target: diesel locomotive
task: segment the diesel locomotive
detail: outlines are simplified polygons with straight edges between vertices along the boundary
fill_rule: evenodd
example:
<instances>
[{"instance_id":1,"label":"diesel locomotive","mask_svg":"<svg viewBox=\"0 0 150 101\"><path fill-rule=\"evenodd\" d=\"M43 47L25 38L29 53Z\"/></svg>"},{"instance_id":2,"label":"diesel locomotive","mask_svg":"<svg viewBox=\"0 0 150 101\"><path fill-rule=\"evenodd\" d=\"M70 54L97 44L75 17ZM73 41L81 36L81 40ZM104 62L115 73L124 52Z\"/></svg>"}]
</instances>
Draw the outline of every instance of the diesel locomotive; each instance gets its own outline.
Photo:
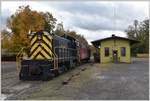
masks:
<instances>
[{"instance_id":1,"label":"diesel locomotive","mask_svg":"<svg viewBox=\"0 0 150 101\"><path fill-rule=\"evenodd\" d=\"M63 72L67 71L70 69L75 67L79 64L84 60L89 60L90 58L90 48L89 50L88 46L84 46L84 45L74 38L68 35L59 36L55 34L51 34L45 31L38 31L36 32L32 32L30 35L30 54L28 58L25 58L21 59L20 64L21 67L19 72L19 76L20 80L43 80L48 80L54 76L56 76Z\"/></svg>"}]
</instances>

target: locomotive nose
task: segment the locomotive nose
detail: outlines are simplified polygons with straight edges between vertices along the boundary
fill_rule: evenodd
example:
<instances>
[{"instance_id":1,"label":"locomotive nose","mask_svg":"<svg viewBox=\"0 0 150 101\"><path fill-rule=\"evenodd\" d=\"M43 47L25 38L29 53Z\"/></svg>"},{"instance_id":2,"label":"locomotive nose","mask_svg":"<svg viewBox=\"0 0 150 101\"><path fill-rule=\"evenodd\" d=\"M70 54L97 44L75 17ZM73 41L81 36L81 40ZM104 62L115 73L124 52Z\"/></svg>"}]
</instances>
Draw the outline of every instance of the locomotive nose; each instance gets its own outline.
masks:
<instances>
[{"instance_id":1,"label":"locomotive nose","mask_svg":"<svg viewBox=\"0 0 150 101\"><path fill-rule=\"evenodd\" d=\"M45 31L40 31L38 32L37 32L32 35L30 44L31 46L30 55L30 59L51 59L53 58L52 51L52 38L51 34Z\"/></svg>"}]
</instances>

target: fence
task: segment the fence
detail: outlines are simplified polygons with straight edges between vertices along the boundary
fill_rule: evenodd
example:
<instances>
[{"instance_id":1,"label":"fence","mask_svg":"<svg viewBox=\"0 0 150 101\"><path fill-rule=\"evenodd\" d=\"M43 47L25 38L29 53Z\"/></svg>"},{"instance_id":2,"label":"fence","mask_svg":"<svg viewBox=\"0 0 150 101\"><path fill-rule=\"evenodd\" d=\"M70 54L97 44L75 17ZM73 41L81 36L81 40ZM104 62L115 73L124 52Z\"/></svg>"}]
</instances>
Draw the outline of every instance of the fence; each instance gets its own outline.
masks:
<instances>
[{"instance_id":1,"label":"fence","mask_svg":"<svg viewBox=\"0 0 150 101\"><path fill-rule=\"evenodd\" d=\"M16 61L16 58L17 52L2 52L1 55L1 61Z\"/></svg>"}]
</instances>

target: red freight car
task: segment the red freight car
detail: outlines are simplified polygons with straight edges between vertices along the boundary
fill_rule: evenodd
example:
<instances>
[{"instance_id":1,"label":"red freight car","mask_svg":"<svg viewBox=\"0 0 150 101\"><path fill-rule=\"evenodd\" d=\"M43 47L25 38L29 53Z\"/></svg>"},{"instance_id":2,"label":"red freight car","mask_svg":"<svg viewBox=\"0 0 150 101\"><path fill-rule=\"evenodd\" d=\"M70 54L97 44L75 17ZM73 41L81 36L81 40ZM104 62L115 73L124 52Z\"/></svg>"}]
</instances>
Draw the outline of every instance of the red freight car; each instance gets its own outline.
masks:
<instances>
[{"instance_id":1,"label":"red freight car","mask_svg":"<svg viewBox=\"0 0 150 101\"><path fill-rule=\"evenodd\" d=\"M79 48L80 46L79 51L80 57L80 61L86 61L90 60L90 50L88 46L83 44L80 44Z\"/></svg>"}]
</instances>

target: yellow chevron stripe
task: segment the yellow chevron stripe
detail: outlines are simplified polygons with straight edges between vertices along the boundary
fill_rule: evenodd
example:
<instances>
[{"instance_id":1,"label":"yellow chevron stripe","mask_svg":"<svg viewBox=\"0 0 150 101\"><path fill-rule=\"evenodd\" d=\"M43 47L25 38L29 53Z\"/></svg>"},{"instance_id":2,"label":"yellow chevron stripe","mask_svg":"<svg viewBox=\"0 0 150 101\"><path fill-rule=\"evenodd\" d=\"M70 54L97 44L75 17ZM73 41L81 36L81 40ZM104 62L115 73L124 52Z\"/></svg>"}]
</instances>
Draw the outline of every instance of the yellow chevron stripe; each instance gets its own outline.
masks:
<instances>
[{"instance_id":1,"label":"yellow chevron stripe","mask_svg":"<svg viewBox=\"0 0 150 101\"><path fill-rule=\"evenodd\" d=\"M39 54L36 58L37 59L44 59L44 57L43 56Z\"/></svg>"},{"instance_id":2,"label":"yellow chevron stripe","mask_svg":"<svg viewBox=\"0 0 150 101\"><path fill-rule=\"evenodd\" d=\"M35 37L31 40L31 45L37 40L37 36L33 36Z\"/></svg>"},{"instance_id":3,"label":"yellow chevron stripe","mask_svg":"<svg viewBox=\"0 0 150 101\"><path fill-rule=\"evenodd\" d=\"M52 48L51 44L52 44L44 35L43 38L44 42L46 42L50 47L51 48Z\"/></svg>"},{"instance_id":4,"label":"yellow chevron stripe","mask_svg":"<svg viewBox=\"0 0 150 101\"><path fill-rule=\"evenodd\" d=\"M52 53L50 49L49 50L49 46L48 48L44 43L40 43L43 47L43 48L49 52L52 57Z\"/></svg>"},{"instance_id":5,"label":"yellow chevron stripe","mask_svg":"<svg viewBox=\"0 0 150 101\"><path fill-rule=\"evenodd\" d=\"M40 43L42 47L43 46L44 49L47 50L50 53L51 56L49 56L48 54L47 55L44 55L44 53L43 54L44 56L48 58L52 56L52 53L51 50L49 49L49 47L46 46L44 43ZM43 49L41 47L37 48L37 50L32 54L31 58L33 58L39 51ZM38 47L39 43L37 43L33 47L31 47L31 54L33 50L37 47ZM45 54L46 54L46 51ZM44 50L43 50L44 51ZM35 55L34 54L35 54ZM34 55L34 56L33 56ZM49 56L49 57L48 57Z\"/></svg>"},{"instance_id":6,"label":"yellow chevron stripe","mask_svg":"<svg viewBox=\"0 0 150 101\"><path fill-rule=\"evenodd\" d=\"M37 54L43 49L40 47L38 47L36 51L32 54L30 58L33 59L35 55L36 57L36 53Z\"/></svg>"},{"instance_id":7,"label":"yellow chevron stripe","mask_svg":"<svg viewBox=\"0 0 150 101\"><path fill-rule=\"evenodd\" d=\"M43 31L44 35L50 35L48 32L44 31L44 33Z\"/></svg>"},{"instance_id":8,"label":"yellow chevron stripe","mask_svg":"<svg viewBox=\"0 0 150 101\"><path fill-rule=\"evenodd\" d=\"M46 36L52 41L52 37L50 35Z\"/></svg>"},{"instance_id":9,"label":"yellow chevron stripe","mask_svg":"<svg viewBox=\"0 0 150 101\"><path fill-rule=\"evenodd\" d=\"M35 43L34 46L31 47L31 53L39 44L40 43Z\"/></svg>"},{"instance_id":10,"label":"yellow chevron stripe","mask_svg":"<svg viewBox=\"0 0 150 101\"><path fill-rule=\"evenodd\" d=\"M41 52L45 57L47 59L51 59L51 58L43 49Z\"/></svg>"},{"instance_id":11,"label":"yellow chevron stripe","mask_svg":"<svg viewBox=\"0 0 150 101\"><path fill-rule=\"evenodd\" d=\"M37 40L37 36L34 36L34 37L31 41L30 45L34 45L31 47L30 53L31 51L31 58L30 56L31 59L35 58L35 57L36 56L36 58L36 59L46 59L44 58L49 59L51 59L53 57L52 53L51 49L52 50L52 38L48 32L44 32L43 31L44 35L42 35L42 39L44 42L36 43L35 44L33 43ZM39 45L39 43L46 51L47 49L47 51L46 53L40 46L39 48L38 46ZM35 53L32 53L35 48L38 48L33 52ZM39 53L40 52L42 53L37 56L36 55ZM47 37L45 37L46 34ZM47 53L48 51L49 55L48 53L47 55ZM45 42L46 44L43 43ZM49 41L50 39L51 41Z\"/></svg>"},{"instance_id":12,"label":"yellow chevron stripe","mask_svg":"<svg viewBox=\"0 0 150 101\"><path fill-rule=\"evenodd\" d=\"M51 41L52 38L48 32L44 32L44 35L48 35L47 36Z\"/></svg>"},{"instance_id":13,"label":"yellow chevron stripe","mask_svg":"<svg viewBox=\"0 0 150 101\"><path fill-rule=\"evenodd\" d=\"M35 58L33 57L40 52L46 57L43 57L43 56L39 54L36 58L37 59L46 59L44 58L48 59L52 59L51 58L45 51L40 48L38 48L38 50L33 53L31 57L31 58Z\"/></svg>"}]
</instances>

